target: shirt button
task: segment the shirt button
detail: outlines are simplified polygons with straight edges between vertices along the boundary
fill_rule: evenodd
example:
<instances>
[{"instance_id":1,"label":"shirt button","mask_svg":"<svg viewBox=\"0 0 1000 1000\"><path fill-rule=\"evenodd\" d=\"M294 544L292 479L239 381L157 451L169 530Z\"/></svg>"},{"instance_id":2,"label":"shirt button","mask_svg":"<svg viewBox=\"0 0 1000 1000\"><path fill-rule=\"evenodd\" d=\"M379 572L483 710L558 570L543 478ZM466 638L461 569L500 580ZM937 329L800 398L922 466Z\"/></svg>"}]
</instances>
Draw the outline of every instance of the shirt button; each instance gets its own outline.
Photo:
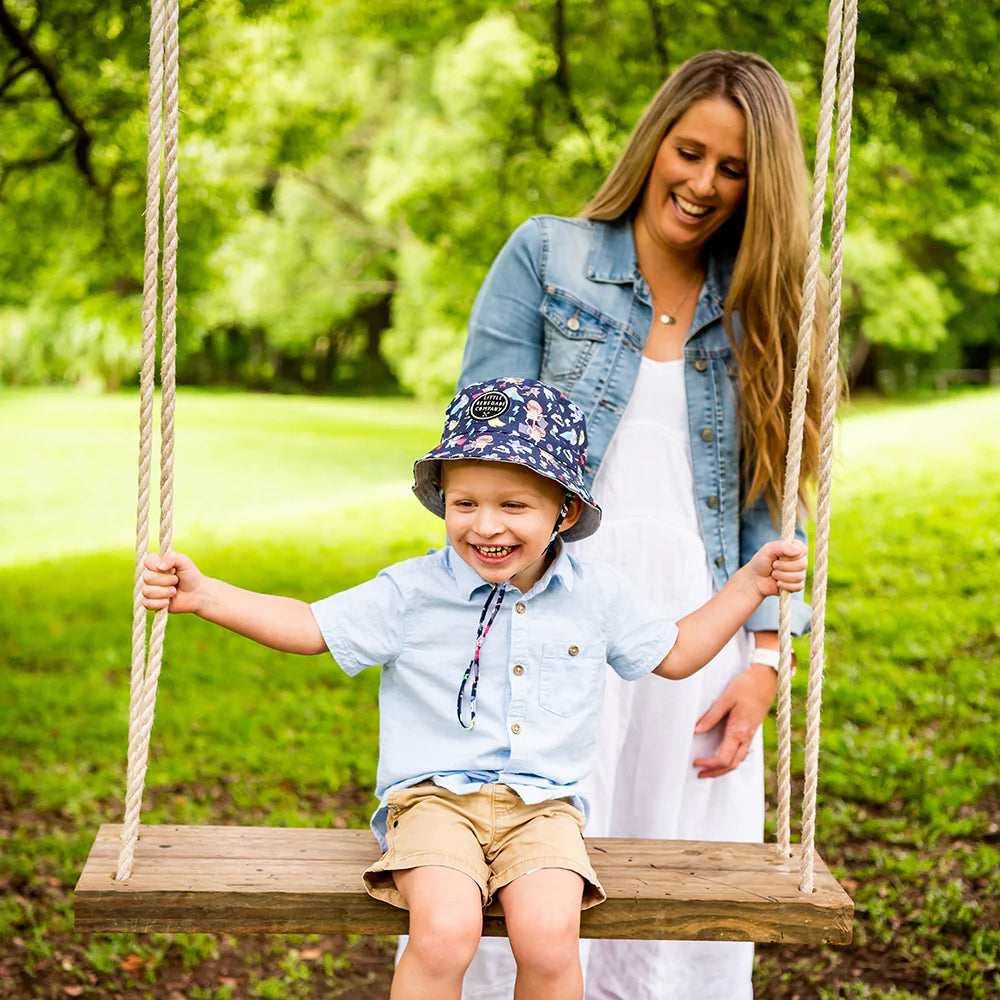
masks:
<instances>
[{"instance_id":1,"label":"shirt button","mask_svg":"<svg viewBox=\"0 0 1000 1000\"><path fill-rule=\"evenodd\" d=\"M511 732L516 735L520 733L521 729L520 725L516 723L511 725Z\"/></svg>"},{"instance_id":2,"label":"shirt button","mask_svg":"<svg viewBox=\"0 0 1000 1000\"><path fill-rule=\"evenodd\" d=\"M718 507L718 496L713 495L707 499L707 505L710 509L714 509Z\"/></svg>"},{"instance_id":3,"label":"shirt button","mask_svg":"<svg viewBox=\"0 0 1000 1000\"><path fill-rule=\"evenodd\" d=\"M714 438L714 431L710 428L706 428L702 430L701 435L702 440L706 442L711 442Z\"/></svg>"},{"instance_id":4,"label":"shirt button","mask_svg":"<svg viewBox=\"0 0 1000 1000\"><path fill-rule=\"evenodd\" d=\"M523 665L517 663L513 668L513 673L516 675L522 675L525 669Z\"/></svg>"},{"instance_id":5,"label":"shirt button","mask_svg":"<svg viewBox=\"0 0 1000 1000\"><path fill-rule=\"evenodd\" d=\"M515 610L520 614L524 614L526 606L523 602L519 602L515 606Z\"/></svg>"},{"instance_id":6,"label":"shirt button","mask_svg":"<svg viewBox=\"0 0 1000 1000\"><path fill-rule=\"evenodd\" d=\"M570 656L576 656L579 652L579 648L575 645L569 647L568 652Z\"/></svg>"},{"instance_id":7,"label":"shirt button","mask_svg":"<svg viewBox=\"0 0 1000 1000\"><path fill-rule=\"evenodd\" d=\"M705 372L707 369L707 363L703 358L699 358L695 360L694 365L695 370L699 372Z\"/></svg>"},{"instance_id":8,"label":"shirt button","mask_svg":"<svg viewBox=\"0 0 1000 1000\"><path fill-rule=\"evenodd\" d=\"M722 567L725 561L723 556L719 555L721 556L716 557L715 562L716 566Z\"/></svg>"}]
</instances>

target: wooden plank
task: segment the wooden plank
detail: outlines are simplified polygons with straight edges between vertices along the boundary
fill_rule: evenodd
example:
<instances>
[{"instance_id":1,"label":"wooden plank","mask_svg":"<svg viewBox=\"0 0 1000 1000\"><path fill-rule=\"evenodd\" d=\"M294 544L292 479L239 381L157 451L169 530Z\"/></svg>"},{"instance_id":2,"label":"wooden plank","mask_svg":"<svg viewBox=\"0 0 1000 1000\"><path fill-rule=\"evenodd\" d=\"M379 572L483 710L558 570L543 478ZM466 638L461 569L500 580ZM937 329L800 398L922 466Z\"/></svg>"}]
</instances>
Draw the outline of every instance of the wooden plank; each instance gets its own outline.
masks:
<instances>
[{"instance_id":1,"label":"wooden plank","mask_svg":"<svg viewBox=\"0 0 1000 1000\"><path fill-rule=\"evenodd\" d=\"M109 824L101 827L75 890L75 921L78 930L100 932L336 933L393 934L406 933L406 912L372 899L364 892L360 874L380 853L369 831L294 828L142 826L130 882L115 882L121 827ZM807 896L798 890L798 857L778 859L773 845L589 838L590 857L609 897L605 903L582 914L581 933L584 937L653 939L746 940L773 942L846 944L851 941L853 902L816 855L816 890ZM484 934L505 934L502 916L487 915Z\"/></svg>"}]
</instances>

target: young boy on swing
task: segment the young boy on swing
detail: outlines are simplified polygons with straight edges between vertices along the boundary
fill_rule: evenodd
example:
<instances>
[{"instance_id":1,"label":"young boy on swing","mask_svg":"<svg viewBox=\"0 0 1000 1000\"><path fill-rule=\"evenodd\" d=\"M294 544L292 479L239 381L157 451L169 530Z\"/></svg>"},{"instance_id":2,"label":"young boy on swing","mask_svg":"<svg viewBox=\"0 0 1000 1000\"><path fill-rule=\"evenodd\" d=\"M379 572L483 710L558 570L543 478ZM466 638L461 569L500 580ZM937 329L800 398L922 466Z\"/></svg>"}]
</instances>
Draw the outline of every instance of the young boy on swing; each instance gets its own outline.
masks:
<instances>
[{"instance_id":1,"label":"young boy on swing","mask_svg":"<svg viewBox=\"0 0 1000 1000\"><path fill-rule=\"evenodd\" d=\"M766 596L804 587L806 548L794 540L766 544L709 602L674 624L610 567L574 560L561 544L595 532L601 512L583 481L587 437L582 412L559 392L535 380L503 378L461 389L448 407L441 443L414 464L415 494L427 508L445 520L447 547L386 568L373 580L310 605L299 600L250 592L202 575L190 558L175 552L148 555L143 580L144 606L193 613L277 650L307 654L330 652L347 675L381 665L378 806L371 824L385 854L363 877L370 894L409 911L409 941L394 975L391 1000L459 1000L463 978L481 936L483 911L502 912L517 965L516 1000L579 1000L583 990L578 948L580 911L606 898L587 856L582 830L586 806L579 789L593 750L607 664L627 680L653 673L678 680L696 672L718 652Z\"/></svg>"}]
</instances>

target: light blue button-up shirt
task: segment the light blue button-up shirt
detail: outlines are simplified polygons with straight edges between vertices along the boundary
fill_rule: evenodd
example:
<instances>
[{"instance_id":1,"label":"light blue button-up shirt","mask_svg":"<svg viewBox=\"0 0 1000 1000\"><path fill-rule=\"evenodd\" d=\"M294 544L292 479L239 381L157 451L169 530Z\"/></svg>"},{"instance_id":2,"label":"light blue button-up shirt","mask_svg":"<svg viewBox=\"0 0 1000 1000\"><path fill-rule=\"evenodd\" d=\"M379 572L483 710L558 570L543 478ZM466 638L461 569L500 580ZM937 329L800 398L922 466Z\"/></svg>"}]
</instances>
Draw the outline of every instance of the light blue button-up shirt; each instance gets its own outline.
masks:
<instances>
[{"instance_id":1,"label":"light blue button-up shirt","mask_svg":"<svg viewBox=\"0 0 1000 1000\"><path fill-rule=\"evenodd\" d=\"M474 791L486 783L508 784L527 804L566 796L586 814L579 784L590 768L602 702L607 664L626 680L648 675L664 658L676 639L678 629L613 567L576 560L563 550L534 587L524 595L512 586L482 648L475 728L462 729L456 713L458 690L473 651L479 617L491 587L449 547L388 567L371 581L312 604L312 610L329 649L341 668L352 677L367 667L382 665L380 692L380 754L376 789L379 805L371 825L384 850L388 793L428 779L458 794Z\"/></svg>"}]
</instances>

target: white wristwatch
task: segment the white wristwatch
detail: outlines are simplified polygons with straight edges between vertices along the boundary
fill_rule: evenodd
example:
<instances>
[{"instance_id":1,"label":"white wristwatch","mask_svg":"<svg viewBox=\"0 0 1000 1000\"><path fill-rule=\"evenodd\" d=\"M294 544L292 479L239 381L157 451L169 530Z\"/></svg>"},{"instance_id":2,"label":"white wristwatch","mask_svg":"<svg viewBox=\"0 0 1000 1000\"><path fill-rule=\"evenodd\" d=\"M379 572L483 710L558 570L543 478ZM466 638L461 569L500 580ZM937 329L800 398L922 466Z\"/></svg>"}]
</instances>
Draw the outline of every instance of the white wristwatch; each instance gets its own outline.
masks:
<instances>
[{"instance_id":1,"label":"white wristwatch","mask_svg":"<svg viewBox=\"0 0 1000 1000\"><path fill-rule=\"evenodd\" d=\"M750 664L761 664L766 665L777 671L779 667L780 654L778 649L774 649L755 647L751 653Z\"/></svg>"}]
</instances>

